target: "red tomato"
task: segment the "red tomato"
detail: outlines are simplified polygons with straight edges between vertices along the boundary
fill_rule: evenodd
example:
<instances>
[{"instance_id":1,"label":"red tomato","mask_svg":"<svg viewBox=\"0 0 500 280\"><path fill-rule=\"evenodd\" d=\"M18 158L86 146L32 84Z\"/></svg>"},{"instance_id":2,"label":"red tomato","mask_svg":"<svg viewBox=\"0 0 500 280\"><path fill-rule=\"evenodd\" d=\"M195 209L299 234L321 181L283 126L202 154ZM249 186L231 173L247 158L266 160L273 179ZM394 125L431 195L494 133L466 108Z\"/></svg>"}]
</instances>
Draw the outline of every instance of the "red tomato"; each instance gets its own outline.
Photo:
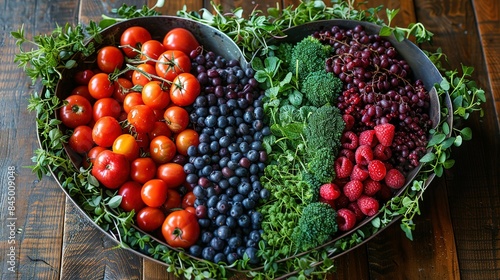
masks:
<instances>
[{"instance_id":1,"label":"red tomato","mask_svg":"<svg viewBox=\"0 0 500 280\"><path fill-rule=\"evenodd\" d=\"M123 103L124 100L128 93L132 92L131 88L135 85L129 80L125 78L118 78L114 83L114 88L113 98L117 100L119 103Z\"/></svg>"},{"instance_id":2,"label":"red tomato","mask_svg":"<svg viewBox=\"0 0 500 280\"><path fill-rule=\"evenodd\" d=\"M185 173L182 165L172 162L168 162L158 166L157 173L156 177L163 180L167 184L168 188L176 188L183 184L186 178L186 174Z\"/></svg>"},{"instance_id":3,"label":"red tomato","mask_svg":"<svg viewBox=\"0 0 500 280\"><path fill-rule=\"evenodd\" d=\"M62 106L59 110L59 117L63 124L69 128L75 128L81 125L87 125L91 121L92 117L92 107L89 101L84 97L77 95L72 95L65 99L66 105Z\"/></svg>"},{"instance_id":4,"label":"red tomato","mask_svg":"<svg viewBox=\"0 0 500 280\"><path fill-rule=\"evenodd\" d=\"M68 141L68 143L71 149L76 152L82 154L87 153L94 145L94 143L92 139L92 130L89 126L83 125L75 128L73 132Z\"/></svg>"},{"instance_id":5,"label":"red tomato","mask_svg":"<svg viewBox=\"0 0 500 280\"><path fill-rule=\"evenodd\" d=\"M184 209L188 207L193 207L196 199L196 197L192 191L190 191L183 196L181 204Z\"/></svg>"},{"instance_id":6,"label":"red tomato","mask_svg":"<svg viewBox=\"0 0 500 280\"><path fill-rule=\"evenodd\" d=\"M163 205L167 199L167 192L168 188L165 182L160 179L151 179L145 183L142 187L141 192L141 197L144 202L147 206L154 207L159 207Z\"/></svg>"},{"instance_id":7,"label":"red tomato","mask_svg":"<svg viewBox=\"0 0 500 280\"><path fill-rule=\"evenodd\" d=\"M146 206L140 210L137 214L136 218L136 222L139 228L147 232L151 232L161 227L165 219L165 214L159 208L151 207Z\"/></svg>"},{"instance_id":8,"label":"red tomato","mask_svg":"<svg viewBox=\"0 0 500 280\"><path fill-rule=\"evenodd\" d=\"M152 179L156 176L157 168L155 162L149 157L144 157L142 158L137 158L131 162L131 168L130 175L131 179L142 184L143 184Z\"/></svg>"},{"instance_id":9,"label":"red tomato","mask_svg":"<svg viewBox=\"0 0 500 280\"><path fill-rule=\"evenodd\" d=\"M146 133L152 130L156 121L155 115L152 109L146 105L137 105L132 107L128 114L127 119L130 125L134 128L136 132L142 132Z\"/></svg>"},{"instance_id":10,"label":"red tomato","mask_svg":"<svg viewBox=\"0 0 500 280\"><path fill-rule=\"evenodd\" d=\"M122 198L120 205L121 208L126 211L129 212L133 210L137 213L147 205L142 201L141 194L142 186L140 183L133 181L127 181L120 187L118 193Z\"/></svg>"},{"instance_id":11,"label":"red tomato","mask_svg":"<svg viewBox=\"0 0 500 280\"><path fill-rule=\"evenodd\" d=\"M141 51L140 60L152 65L155 65L156 61L161 54L166 51L165 47L163 45L160 41L156 40L151 40L144 42L141 47Z\"/></svg>"},{"instance_id":12,"label":"red tomato","mask_svg":"<svg viewBox=\"0 0 500 280\"><path fill-rule=\"evenodd\" d=\"M173 50L168 50L161 54L155 66L156 72L158 76L165 79L169 81L173 81L176 76L182 73L186 72L190 72L191 68L191 63L190 58L186 54L181 51Z\"/></svg>"},{"instance_id":13,"label":"red tomato","mask_svg":"<svg viewBox=\"0 0 500 280\"><path fill-rule=\"evenodd\" d=\"M92 138L95 143L100 146L105 147L111 147L116 138L122 134L122 129L118 121L114 118L109 116L105 116L96 121L93 127L92 132Z\"/></svg>"},{"instance_id":14,"label":"red tomato","mask_svg":"<svg viewBox=\"0 0 500 280\"><path fill-rule=\"evenodd\" d=\"M109 150L104 150L95 158L91 173L101 184L110 189L117 189L124 183L128 180L130 168L129 162L125 156L120 154L115 153Z\"/></svg>"},{"instance_id":15,"label":"red tomato","mask_svg":"<svg viewBox=\"0 0 500 280\"><path fill-rule=\"evenodd\" d=\"M114 92L114 82L109 79L108 74L104 73L96 73L90 80L88 86L89 92L92 97L96 99L99 99L112 96Z\"/></svg>"},{"instance_id":16,"label":"red tomato","mask_svg":"<svg viewBox=\"0 0 500 280\"><path fill-rule=\"evenodd\" d=\"M168 189L167 192L167 199L164 204L163 207L164 210L169 211L176 208L180 208L181 206L181 196L177 190L172 189Z\"/></svg>"},{"instance_id":17,"label":"red tomato","mask_svg":"<svg viewBox=\"0 0 500 280\"><path fill-rule=\"evenodd\" d=\"M79 85L72 90L71 95L79 95L86 98L88 101L92 103L94 100L94 99L90 94L88 89L88 85Z\"/></svg>"},{"instance_id":18,"label":"red tomato","mask_svg":"<svg viewBox=\"0 0 500 280\"><path fill-rule=\"evenodd\" d=\"M199 42L197 40L193 34L189 30L182 28L174 28L168 32L165 36L163 40L163 46L168 50L179 50L183 52L188 55L194 50L200 46Z\"/></svg>"},{"instance_id":19,"label":"red tomato","mask_svg":"<svg viewBox=\"0 0 500 280\"><path fill-rule=\"evenodd\" d=\"M99 99L94 103L93 110L93 120L96 121L100 118L106 116L110 116L118 120L121 112L121 107L117 100L113 99L114 98L106 97L108 98L103 98Z\"/></svg>"},{"instance_id":20,"label":"red tomato","mask_svg":"<svg viewBox=\"0 0 500 280\"><path fill-rule=\"evenodd\" d=\"M116 153L125 155L128 160L131 161L135 160L139 155L139 146L136 141L136 140L133 135L127 134L122 134L116 138L112 146L112 151Z\"/></svg>"},{"instance_id":21,"label":"red tomato","mask_svg":"<svg viewBox=\"0 0 500 280\"><path fill-rule=\"evenodd\" d=\"M156 121L154 125L154 127L148 134L151 140L152 139L160 135L166 136L170 138L172 133L168 126L165 122L161 121Z\"/></svg>"},{"instance_id":22,"label":"red tomato","mask_svg":"<svg viewBox=\"0 0 500 280\"><path fill-rule=\"evenodd\" d=\"M187 149L192 145L197 146L199 143L199 136L197 132L192 129L185 129L177 135L175 141L177 152L182 155L187 156Z\"/></svg>"},{"instance_id":23,"label":"red tomato","mask_svg":"<svg viewBox=\"0 0 500 280\"><path fill-rule=\"evenodd\" d=\"M151 140L149 149L151 158L158 164L162 164L171 161L174 157L176 153L176 146L174 142L169 138L165 136L158 136Z\"/></svg>"},{"instance_id":24,"label":"red tomato","mask_svg":"<svg viewBox=\"0 0 500 280\"><path fill-rule=\"evenodd\" d=\"M105 150L106 150L106 148L98 146L94 146L94 147L90 149L86 155L82 163L82 165L84 168L88 168L91 164L93 164L95 159L99 153Z\"/></svg>"},{"instance_id":25,"label":"red tomato","mask_svg":"<svg viewBox=\"0 0 500 280\"><path fill-rule=\"evenodd\" d=\"M173 80L172 85L170 89L170 98L173 103L179 106L187 106L192 104L198 96L200 94L201 88L200 84L196 77L190 73L181 73Z\"/></svg>"},{"instance_id":26,"label":"red tomato","mask_svg":"<svg viewBox=\"0 0 500 280\"><path fill-rule=\"evenodd\" d=\"M98 50L97 55L97 65L99 69L105 73L112 73L116 70L118 70L122 68L124 61L124 56L120 49L114 46L106 46Z\"/></svg>"},{"instance_id":27,"label":"red tomato","mask_svg":"<svg viewBox=\"0 0 500 280\"><path fill-rule=\"evenodd\" d=\"M148 133L136 133L135 136L137 142L140 148L141 148L144 150L148 150L150 141L151 138L149 137Z\"/></svg>"},{"instance_id":28,"label":"red tomato","mask_svg":"<svg viewBox=\"0 0 500 280\"><path fill-rule=\"evenodd\" d=\"M143 86L149 82L153 80L153 76L156 75L156 71L154 66L150 64L143 63L136 66L137 69L134 70L132 74L131 80L134 85L138 85Z\"/></svg>"},{"instance_id":29,"label":"red tomato","mask_svg":"<svg viewBox=\"0 0 500 280\"><path fill-rule=\"evenodd\" d=\"M88 69L84 70L82 70L75 73L74 78L75 82L79 85L88 85L89 82L91 77L95 74L94 73L92 70Z\"/></svg>"},{"instance_id":30,"label":"red tomato","mask_svg":"<svg viewBox=\"0 0 500 280\"><path fill-rule=\"evenodd\" d=\"M183 248L187 248L196 243L198 239L200 232L200 228L196 216L189 212L185 210L179 210L171 213L167 216L162 226L162 234L166 241L170 246Z\"/></svg>"},{"instance_id":31,"label":"red tomato","mask_svg":"<svg viewBox=\"0 0 500 280\"><path fill-rule=\"evenodd\" d=\"M142 102L142 97L141 93L137 92L131 92L125 96L123 103L123 110L127 113L129 113L132 107L136 106L137 105L144 105L143 100Z\"/></svg>"},{"instance_id":32,"label":"red tomato","mask_svg":"<svg viewBox=\"0 0 500 280\"><path fill-rule=\"evenodd\" d=\"M168 89L163 86L161 82L157 81L151 81L144 85L142 89L142 99L145 105L146 105L153 109L163 109L167 107L170 102L170 98Z\"/></svg>"},{"instance_id":33,"label":"red tomato","mask_svg":"<svg viewBox=\"0 0 500 280\"><path fill-rule=\"evenodd\" d=\"M164 118L169 129L174 133L178 133L186 129L189 124L189 114L186 109L183 108L178 106L170 106L165 110L164 114Z\"/></svg>"},{"instance_id":34,"label":"red tomato","mask_svg":"<svg viewBox=\"0 0 500 280\"><path fill-rule=\"evenodd\" d=\"M140 53L138 52L141 48L141 45L147 41L151 39L151 35L148 30L142 27L138 26L133 26L126 29L122 34L120 40L120 44L124 52L127 57L132 58L136 57Z\"/></svg>"},{"instance_id":35,"label":"red tomato","mask_svg":"<svg viewBox=\"0 0 500 280\"><path fill-rule=\"evenodd\" d=\"M192 206L187 206L189 207L182 208L187 211L193 215L196 215L196 208Z\"/></svg>"}]
</instances>

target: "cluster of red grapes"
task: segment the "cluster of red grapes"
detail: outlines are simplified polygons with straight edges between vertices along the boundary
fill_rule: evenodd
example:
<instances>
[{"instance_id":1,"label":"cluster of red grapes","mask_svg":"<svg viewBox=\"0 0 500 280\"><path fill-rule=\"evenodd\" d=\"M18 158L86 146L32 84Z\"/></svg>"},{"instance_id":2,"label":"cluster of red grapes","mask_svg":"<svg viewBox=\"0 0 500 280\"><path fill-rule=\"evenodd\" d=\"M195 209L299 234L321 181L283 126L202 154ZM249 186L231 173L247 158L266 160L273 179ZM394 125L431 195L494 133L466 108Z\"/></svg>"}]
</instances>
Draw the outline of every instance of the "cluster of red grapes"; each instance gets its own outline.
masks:
<instances>
[{"instance_id":1,"label":"cluster of red grapes","mask_svg":"<svg viewBox=\"0 0 500 280\"><path fill-rule=\"evenodd\" d=\"M402 168L402 171L408 171L419 165L419 159L426 153L427 136L432 123L428 113L430 105L430 97L421 80L411 80L410 65L400 57L397 51L391 43L378 35L369 34L359 25L352 29L345 29L335 26L327 31L317 32L313 35L324 43L332 46L335 51L334 55L326 61L326 70L335 74L345 83L345 91L339 96L337 105L343 114L352 115L355 119L354 131L358 133L367 129L372 129L376 124L391 123L397 127L393 147L393 164Z\"/></svg>"}]
</instances>

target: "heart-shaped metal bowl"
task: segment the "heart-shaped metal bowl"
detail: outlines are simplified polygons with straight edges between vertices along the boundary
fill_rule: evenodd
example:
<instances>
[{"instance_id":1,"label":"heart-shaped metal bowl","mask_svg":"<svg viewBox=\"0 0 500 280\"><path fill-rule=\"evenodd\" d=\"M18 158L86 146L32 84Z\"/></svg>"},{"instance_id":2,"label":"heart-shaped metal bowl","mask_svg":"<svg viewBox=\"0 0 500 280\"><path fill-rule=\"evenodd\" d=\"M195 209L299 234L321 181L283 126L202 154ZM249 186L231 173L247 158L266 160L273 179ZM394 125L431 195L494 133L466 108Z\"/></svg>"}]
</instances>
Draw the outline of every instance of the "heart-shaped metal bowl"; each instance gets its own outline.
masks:
<instances>
[{"instance_id":1,"label":"heart-shaped metal bowl","mask_svg":"<svg viewBox=\"0 0 500 280\"><path fill-rule=\"evenodd\" d=\"M239 47L226 35L220 31L207 25L187 19L170 16L153 16L133 19L118 23L107 28L102 31L103 41L99 44L92 40L98 50L99 46L110 45L118 45L120 37L123 31L132 26L142 26L150 31L153 38L161 40L168 31L177 27L182 27L191 31L206 50L210 50L228 59L237 59L243 68L248 67L249 63L245 59ZM412 69L414 78L422 79L431 96L431 102L430 115L435 126L440 123L440 110L442 106L437 95L434 85L442 80L442 76L434 65L418 47L408 40L400 42L393 37L386 37L408 63ZM368 34L378 34L380 26L364 22L345 20L327 20L314 22L285 30L286 37L269 41L269 44L277 44L281 42L297 42L303 38L317 31L329 29L334 25L344 28L353 28L357 25L362 25ZM74 58L79 65L75 68L63 71L63 77L58 84L56 90L56 95L62 100L69 96L74 85L72 78L78 70L89 69L89 64L95 65L96 54L87 57L77 53ZM340 239L351 234L372 220L376 215L365 219L353 229L338 236L320 247L328 246ZM82 164L82 157L73 151L69 147L65 147L66 152L78 170ZM421 169L421 165L408 174L406 185L394 195L401 195ZM60 186L79 209L93 223L91 218L87 215L82 206L77 203L78 199L73 198L66 189L62 187L57 175L53 174ZM130 249L134 252L144 257L165 265L166 264L143 253ZM97 225L95 226L112 238L116 239L112 232L103 230ZM451 102L446 95L444 106L451 108ZM339 256L343 252L329 256L333 258ZM447 121L452 128L452 121L450 117ZM432 176L427 181L427 185L432 180ZM61 125L61 129L64 133L65 128ZM369 240L368 238L358 246ZM156 239L166 245L163 241ZM261 266L255 269L262 269ZM230 267L228 269L237 270Z\"/></svg>"}]
</instances>

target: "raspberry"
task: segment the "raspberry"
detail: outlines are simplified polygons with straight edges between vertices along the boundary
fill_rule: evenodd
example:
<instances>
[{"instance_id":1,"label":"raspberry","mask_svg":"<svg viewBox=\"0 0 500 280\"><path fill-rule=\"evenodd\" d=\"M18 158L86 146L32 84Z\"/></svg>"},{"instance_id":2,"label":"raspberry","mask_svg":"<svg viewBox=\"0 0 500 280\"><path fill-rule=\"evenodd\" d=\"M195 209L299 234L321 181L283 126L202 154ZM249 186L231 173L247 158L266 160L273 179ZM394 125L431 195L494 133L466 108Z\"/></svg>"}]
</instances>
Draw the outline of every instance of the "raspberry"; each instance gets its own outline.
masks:
<instances>
[{"instance_id":1,"label":"raspberry","mask_svg":"<svg viewBox=\"0 0 500 280\"><path fill-rule=\"evenodd\" d=\"M347 206L348 209L352 211L355 215L356 216L356 220L359 221L363 220L365 218L365 214L362 212L357 203L358 202L350 202Z\"/></svg>"},{"instance_id":2,"label":"raspberry","mask_svg":"<svg viewBox=\"0 0 500 280\"><path fill-rule=\"evenodd\" d=\"M352 131L345 131L341 137L341 139L342 147L346 149L355 150L358 146L358 136Z\"/></svg>"},{"instance_id":3,"label":"raspberry","mask_svg":"<svg viewBox=\"0 0 500 280\"><path fill-rule=\"evenodd\" d=\"M346 196L349 200L350 201L354 201L356 200L362 195L363 191L363 185L361 181L355 180L351 180L344 186L343 191Z\"/></svg>"},{"instance_id":4,"label":"raspberry","mask_svg":"<svg viewBox=\"0 0 500 280\"><path fill-rule=\"evenodd\" d=\"M336 158L334 168L335 168L336 178L346 178L350 176L352 172L353 167L353 163L347 158L343 156Z\"/></svg>"},{"instance_id":5,"label":"raspberry","mask_svg":"<svg viewBox=\"0 0 500 280\"><path fill-rule=\"evenodd\" d=\"M369 176L368 169L367 171L366 167L356 164L353 168L350 177L351 180L357 180L362 181L366 180Z\"/></svg>"},{"instance_id":6,"label":"raspberry","mask_svg":"<svg viewBox=\"0 0 500 280\"><path fill-rule=\"evenodd\" d=\"M406 179L404 175L397 169L393 168L388 171L385 177L385 182L387 186L394 189L398 189L404 186Z\"/></svg>"},{"instance_id":7,"label":"raspberry","mask_svg":"<svg viewBox=\"0 0 500 280\"><path fill-rule=\"evenodd\" d=\"M353 163L355 162L355 156L354 151L347 149L342 149L341 151L340 149L339 156L345 156L347 158Z\"/></svg>"},{"instance_id":8,"label":"raspberry","mask_svg":"<svg viewBox=\"0 0 500 280\"><path fill-rule=\"evenodd\" d=\"M377 138L380 143L381 144L385 146L391 146L395 133L395 126L389 123L383 123L385 124L380 124L374 127L375 133Z\"/></svg>"},{"instance_id":9,"label":"raspberry","mask_svg":"<svg viewBox=\"0 0 500 280\"><path fill-rule=\"evenodd\" d=\"M375 130L365 130L361 132L358 139L359 145L367 145L371 147L374 147L378 142L376 137L375 136Z\"/></svg>"},{"instance_id":10,"label":"raspberry","mask_svg":"<svg viewBox=\"0 0 500 280\"><path fill-rule=\"evenodd\" d=\"M327 200L321 197L319 197L319 202L321 202L329 205L333 208L335 208L335 201L333 200Z\"/></svg>"},{"instance_id":11,"label":"raspberry","mask_svg":"<svg viewBox=\"0 0 500 280\"><path fill-rule=\"evenodd\" d=\"M344 114L342 117L345 123L345 126L344 131L348 131L352 130L353 127L355 122L355 118L351 115L347 114Z\"/></svg>"},{"instance_id":12,"label":"raspberry","mask_svg":"<svg viewBox=\"0 0 500 280\"><path fill-rule=\"evenodd\" d=\"M357 204L359 207L362 213L368 216L372 216L376 214L379 210L379 204L377 200L375 198L364 195L357 200Z\"/></svg>"},{"instance_id":13,"label":"raspberry","mask_svg":"<svg viewBox=\"0 0 500 280\"><path fill-rule=\"evenodd\" d=\"M340 195L341 194L340 190L338 186L332 183L326 183L322 185L321 184L319 192L320 196L320 197L328 201L329 200L333 200L337 199Z\"/></svg>"},{"instance_id":14,"label":"raspberry","mask_svg":"<svg viewBox=\"0 0 500 280\"><path fill-rule=\"evenodd\" d=\"M356 216L351 210L344 208L342 208L337 210L337 223L340 231L348 231L355 227L357 221Z\"/></svg>"},{"instance_id":15,"label":"raspberry","mask_svg":"<svg viewBox=\"0 0 500 280\"><path fill-rule=\"evenodd\" d=\"M358 147L355 152L355 161L357 164L366 165L372 160L373 160L373 152L370 146L366 145L362 145Z\"/></svg>"},{"instance_id":16,"label":"raspberry","mask_svg":"<svg viewBox=\"0 0 500 280\"><path fill-rule=\"evenodd\" d=\"M363 182L364 186L364 194L368 196L373 196L375 195L381 190L382 186L380 182L372 180L373 179L368 179Z\"/></svg>"},{"instance_id":17,"label":"raspberry","mask_svg":"<svg viewBox=\"0 0 500 280\"><path fill-rule=\"evenodd\" d=\"M379 159L380 160L385 161L391 158L392 156L392 151L391 147L385 146L381 144L377 144L379 145L376 145L373 151L374 157L375 159Z\"/></svg>"},{"instance_id":18,"label":"raspberry","mask_svg":"<svg viewBox=\"0 0 500 280\"><path fill-rule=\"evenodd\" d=\"M380 181L384 179L386 175L386 170L385 165L382 161L378 160L373 160L369 162L368 167L368 172L371 179L375 181Z\"/></svg>"}]
</instances>

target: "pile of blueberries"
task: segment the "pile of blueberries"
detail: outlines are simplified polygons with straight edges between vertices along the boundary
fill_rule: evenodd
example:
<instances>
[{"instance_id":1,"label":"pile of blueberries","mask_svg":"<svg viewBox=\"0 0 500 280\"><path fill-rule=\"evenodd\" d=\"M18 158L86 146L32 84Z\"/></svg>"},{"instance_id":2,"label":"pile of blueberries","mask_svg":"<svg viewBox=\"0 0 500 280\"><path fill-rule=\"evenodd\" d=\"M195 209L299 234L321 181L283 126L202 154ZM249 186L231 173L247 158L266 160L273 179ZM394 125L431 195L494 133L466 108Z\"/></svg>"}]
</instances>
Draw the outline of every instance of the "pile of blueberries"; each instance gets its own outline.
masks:
<instances>
[{"instance_id":1,"label":"pile of blueberries","mask_svg":"<svg viewBox=\"0 0 500 280\"><path fill-rule=\"evenodd\" d=\"M245 256L254 264L260 263L257 256L258 244L261 239L261 228L262 216L256 209L257 205L269 198L269 191L261 186L260 178L264 171L267 155L262 145L263 137L271 133L270 129L265 123L262 96L252 68L243 68L237 60L227 60L209 51L192 57L192 71L200 82L202 91L190 109L190 122L198 133L200 142L198 146L191 146L188 150L188 162L183 166L187 175L186 180L193 188L196 199L195 203L196 213L201 230L200 238L197 243L189 248L190 254L216 263L231 264Z\"/></svg>"}]
</instances>

